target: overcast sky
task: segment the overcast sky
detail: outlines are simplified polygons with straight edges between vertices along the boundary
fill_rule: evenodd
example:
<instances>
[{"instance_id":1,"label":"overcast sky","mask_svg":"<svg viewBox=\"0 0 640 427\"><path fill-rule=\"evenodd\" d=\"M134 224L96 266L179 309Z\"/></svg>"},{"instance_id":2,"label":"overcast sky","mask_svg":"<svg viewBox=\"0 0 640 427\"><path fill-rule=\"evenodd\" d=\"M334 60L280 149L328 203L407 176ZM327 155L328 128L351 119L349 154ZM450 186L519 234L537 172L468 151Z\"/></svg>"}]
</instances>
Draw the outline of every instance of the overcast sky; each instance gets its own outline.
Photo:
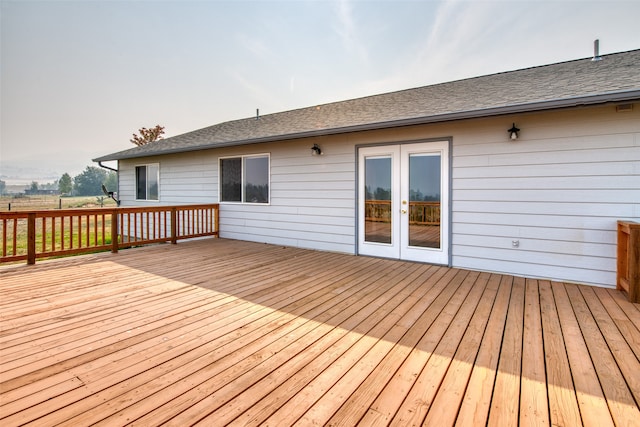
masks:
<instances>
[{"instance_id":1,"label":"overcast sky","mask_svg":"<svg viewBox=\"0 0 640 427\"><path fill-rule=\"evenodd\" d=\"M21 1L0 0L1 71L0 176L16 175L16 168L35 167L32 179L68 172L73 176L82 171L94 157L134 147L128 140L141 127L165 126L166 137L229 120L253 116L258 107L263 114L521 68L588 57L593 55L593 39L600 38L601 54L640 49L640 1L532 1L358 1L268 1Z\"/></svg>"}]
</instances>

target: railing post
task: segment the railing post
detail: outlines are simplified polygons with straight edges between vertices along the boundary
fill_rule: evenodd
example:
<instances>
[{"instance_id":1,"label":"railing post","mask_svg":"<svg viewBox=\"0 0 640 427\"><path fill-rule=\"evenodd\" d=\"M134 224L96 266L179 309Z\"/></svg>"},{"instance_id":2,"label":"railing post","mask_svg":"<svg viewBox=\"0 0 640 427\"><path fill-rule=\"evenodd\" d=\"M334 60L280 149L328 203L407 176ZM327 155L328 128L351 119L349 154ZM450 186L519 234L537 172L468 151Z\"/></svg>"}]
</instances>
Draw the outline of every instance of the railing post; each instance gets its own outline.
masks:
<instances>
[{"instance_id":1,"label":"railing post","mask_svg":"<svg viewBox=\"0 0 640 427\"><path fill-rule=\"evenodd\" d=\"M36 221L36 212L29 212L27 220L27 264L31 265L35 264L36 260L36 229L35 225Z\"/></svg>"},{"instance_id":2,"label":"railing post","mask_svg":"<svg viewBox=\"0 0 640 427\"><path fill-rule=\"evenodd\" d=\"M629 258L628 265L629 295L629 300L634 303L640 304L640 227L637 223L632 226L630 224L629 237L629 243L628 254Z\"/></svg>"},{"instance_id":3,"label":"railing post","mask_svg":"<svg viewBox=\"0 0 640 427\"><path fill-rule=\"evenodd\" d=\"M220 210L219 209L219 205L217 205L213 208L214 218L214 223L216 235L217 238L220 238L219 227L219 214Z\"/></svg>"},{"instance_id":4,"label":"railing post","mask_svg":"<svg viewBox=\"0 0 640 427\"><path fill-rule=\"evenodd\" d=\"M171 243L173 244L177 244L177 208L172 206L171 211Z\"/></svg>"},{"instance_id":5,"label":"railing post","mask_svg":"<svg viewBox=\"0 0 640 427\"><path fill-rule=\"evenodd\" d=\"M111 247L112 245L111 252L115 254L118 252L119 243L118 228L118 213L117 209L113 209L111 213L111 240L112 238Z\"/></svg>"},{"instance_id":6,"label":"railing post","mask_svg":"<svg viewBox=\"0 0 640 427\"><path fill-rule=\"evenodd\" d=\"M616 278L617 289L627 291L629 301L636 303L640 303L640 224L631 222L622 221L618 221L617 258L617 280Z\"/></svg>"}]
</instances>

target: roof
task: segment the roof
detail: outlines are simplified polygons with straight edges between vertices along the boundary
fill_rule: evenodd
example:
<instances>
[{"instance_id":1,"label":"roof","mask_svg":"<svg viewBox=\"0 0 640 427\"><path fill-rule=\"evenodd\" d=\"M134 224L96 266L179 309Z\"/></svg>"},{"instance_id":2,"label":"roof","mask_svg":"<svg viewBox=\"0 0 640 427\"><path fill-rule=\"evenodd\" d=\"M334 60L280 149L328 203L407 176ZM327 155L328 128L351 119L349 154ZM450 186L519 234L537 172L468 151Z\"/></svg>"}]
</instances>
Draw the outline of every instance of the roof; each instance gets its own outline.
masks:
<instances>
[{"instance_id":1,"label":"roof","mask_svg":"<svg viewBox=\"0 0 640 427\"><path fill-rule=\"evenodd\" d=\"M640 99L640 49L601 56L602 60L594 61L588 58L500 73L354 99L221 123L94 159L95 162L127 159L207 149L211 148L277 141L297 138L447 121L612 102L619 102Z\"/></svg>"}]
</instances>

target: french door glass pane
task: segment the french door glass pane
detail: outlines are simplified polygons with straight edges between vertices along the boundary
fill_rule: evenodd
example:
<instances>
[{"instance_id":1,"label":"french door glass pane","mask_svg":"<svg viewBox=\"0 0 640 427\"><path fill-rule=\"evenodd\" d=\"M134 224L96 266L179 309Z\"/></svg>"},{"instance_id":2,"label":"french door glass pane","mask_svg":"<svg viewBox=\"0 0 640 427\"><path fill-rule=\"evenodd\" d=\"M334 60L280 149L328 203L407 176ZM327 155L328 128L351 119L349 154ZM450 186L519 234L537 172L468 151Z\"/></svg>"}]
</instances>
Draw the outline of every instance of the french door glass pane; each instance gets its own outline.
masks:
<instances>
[{"instance_id":1,"label":"french door glass pane","mask_svg":"<svg viewBox=\"0 0 640 427\"><path fill-rule=\"evenodd\" d=\"M391 187L392 161L391 157L365 157L365 241L377 243L392 243L392 233L391 200L392 192Z\"/></svg>"},{"instance_id":2,"label":"french door glass pane","mask_svg":"<svg viewBox=\"0 0 640 427\"><path fill-rule=\"evenodd\" d=\"M432 154L412 154L409 158L409 246L435 248L440 248L441 242L440 222L441 216L440 208L441 198L441 156Z\"/></svg>"}]
</instances>

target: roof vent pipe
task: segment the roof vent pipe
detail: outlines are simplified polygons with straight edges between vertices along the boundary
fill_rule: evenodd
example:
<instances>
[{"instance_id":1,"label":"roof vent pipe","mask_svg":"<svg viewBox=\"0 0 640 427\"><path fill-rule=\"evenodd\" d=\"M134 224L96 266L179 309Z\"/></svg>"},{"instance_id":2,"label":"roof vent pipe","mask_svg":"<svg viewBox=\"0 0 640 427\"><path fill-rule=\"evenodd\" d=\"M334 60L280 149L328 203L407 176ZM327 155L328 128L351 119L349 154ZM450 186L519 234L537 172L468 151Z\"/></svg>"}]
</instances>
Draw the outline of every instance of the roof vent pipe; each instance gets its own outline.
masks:
<instances>
[{"instance_id":1,"label":"roof vent pipe","mask_svg":"<svg viewBox=\"0 0 640 427\"><path fill-rule=\"evenodd\" d=\"M602 58L599 53L599 39L595 39L597 40L594 40L594 55L592 59L592 61L598 61L602 60Z\"/></svg>"},{"instance_id":2,"label":"roof vent pipe","mask_svg":"<svg viewBox=\"0 0 640 427\"><path fill-rule=\"evenodd\" d=\"M260 118L259 113L259 109L256 109L256 120L258 120Z\"/></svg>"}]
</instances>

